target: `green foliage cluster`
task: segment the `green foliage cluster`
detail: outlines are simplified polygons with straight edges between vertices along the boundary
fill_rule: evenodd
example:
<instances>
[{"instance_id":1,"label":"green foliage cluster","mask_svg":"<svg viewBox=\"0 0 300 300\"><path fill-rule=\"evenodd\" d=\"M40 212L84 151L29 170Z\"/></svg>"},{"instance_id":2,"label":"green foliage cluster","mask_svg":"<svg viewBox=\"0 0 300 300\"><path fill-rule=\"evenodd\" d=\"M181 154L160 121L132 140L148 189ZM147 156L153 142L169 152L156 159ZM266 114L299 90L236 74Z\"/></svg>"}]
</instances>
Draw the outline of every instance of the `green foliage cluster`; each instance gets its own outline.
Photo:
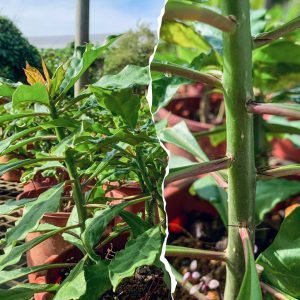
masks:
<instances>
[{"instance_id":1,"label":"green foliage cluster","mask_svg":"<svg viewBox=\"0 0 300 300\"><path fill-rule=\"evenodd\" d=\"M141 66L147 66L149 63L149 59L153 52L156 41L156 37L154 32L145 24L139 24L137 30L131 30L124 34L114 46L106 52L103 69L104 74L114 74L120 72L126 65L131 64Z\"/></svg>"},{"instance_id":2,"label":"green foliage cluster","mask_svg":"<svg viewBox=\"0 0 300 300\"><path fill-rule=\"evenodd\" d=\"M24 82L25 78L23 70L27 61L32 65L36 67L40 67L40 56L38 50L28 42L28 41L22 34L12 21L5 17L0 16L0 76L10 79L14 81L20 81Z\"/></svg>"}]
</instances>

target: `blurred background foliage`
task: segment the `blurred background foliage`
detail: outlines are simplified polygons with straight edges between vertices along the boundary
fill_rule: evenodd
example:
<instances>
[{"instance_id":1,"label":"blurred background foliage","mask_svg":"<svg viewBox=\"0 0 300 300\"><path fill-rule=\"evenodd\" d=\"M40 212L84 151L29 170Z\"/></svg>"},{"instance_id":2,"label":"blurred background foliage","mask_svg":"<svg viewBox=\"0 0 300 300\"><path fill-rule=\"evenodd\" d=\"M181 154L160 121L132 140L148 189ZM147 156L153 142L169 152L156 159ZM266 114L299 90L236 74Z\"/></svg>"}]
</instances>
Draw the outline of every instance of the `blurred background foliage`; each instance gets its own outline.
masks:
<instances>
[{"instance_id":1,"label":"blurred background foliage","mask_svg":"<svg viewBox=\"0 0 300 300\"><path fill-rule=\"evenodd\" d=\"M28 42L28 41L14 24L14 23L5 17L0 16L0 77L8 78L14 81L24 81L25 79L23 68L24 68L27 60L31 66L32 65L40 68L40 55L37 49Z\"/></svg>"},{"instance_id":2,"label":"blurred background foliage","mask_svg":"<svg viewBox=\"0 0 300 300\"><path fill-rule=\"evenodd\" d=\"M16 81L25 81L23 69L27 60L33 66L40 68L40 56L43 57L51 73L74 52L74 43L67 44L65 48L55 49L38 49L31 45L14 24L13 22L4 17L0 17L0 76ZM151 30L148 24L141 23L134 29L130 30L124 34L115 45L106 52L104 56L97 59L89 71L89 82L96 82L102 75L109 74L115 74L121 71L126 65L131 64L142 66L146 66L153 51L156 41L156 33ZM256 10L251 17L262 20L259 24L256 20L257 27L252 29L254 35L266 30L268 30L299 15L300 13L300 0L251 0L252 9ZM177 49L178 55L176 60L188 57L198 57L199 51L191 48L189 49L181 47L177 44ZM221 0L209 0L205 3L219 7L221 6ZM166 45L160 44L160 47L165 47L164 55L174 52L168 48L170 44ZM214 48L218 49L218 38L209 42L214 44ZM203 27L198 30L206 30L210 36L212 36L207 30L213 30L208 28ZM195 42L201 44L199 48L203 48L203 42L199 40ZM179 35L180 28L176 28L176 34ZM219 57L212 57L211 59L217 60ZM172 61L171 56L167 60ZM190 54L194 51L194 56ZM299 32L294 34L300 35Z\"/></svg>"}]
</instances>

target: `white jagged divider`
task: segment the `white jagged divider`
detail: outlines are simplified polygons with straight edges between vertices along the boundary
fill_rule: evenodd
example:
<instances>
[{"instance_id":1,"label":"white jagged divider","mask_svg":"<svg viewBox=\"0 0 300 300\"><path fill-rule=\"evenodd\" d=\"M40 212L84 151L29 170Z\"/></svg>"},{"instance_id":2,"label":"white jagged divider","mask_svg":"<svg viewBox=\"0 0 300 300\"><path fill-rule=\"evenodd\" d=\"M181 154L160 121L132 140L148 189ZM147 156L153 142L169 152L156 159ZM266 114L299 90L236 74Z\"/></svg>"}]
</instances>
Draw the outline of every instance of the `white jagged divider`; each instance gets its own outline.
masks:
<instances>
[{"instance_id":1,"label":"white jagged divider","mask_svg":"<svg viewBox=\"0 0 300 300\"><path fill-rule=\"evenodd\" d=\"M168 1L169 0L165 0L165 4L161 10L161 14L160 15L157 19L157 44L155 45L153 54L150 56L149 63L149 73L150 81L149 85L146 99L150 108L150 112L152 117L153 122L155 122L154 120L154 116L152 112L152 101L153 97L152 88L152 80L150 67L157 49L160 37L160 30L162 22L163 17L165 12L165 7ZM171 267L168 261L165 256L167 242L168 234L169 236L168 225L168 218L166 210L166 202L164 196L163 197L164 205L164 209L166 213L166 237L164 241L160 258L160 260L164 265L166 270L170 276L171 280L171 291L172 295L175 291L175 287L176 289L177 282L174 275L171 270ZM164 145L160 139L158 135L156 136L159 140L161 147L164 149L170 159L170 152ZM166 171L164 179L167 178L166 177L169 173L169 164L166 169ZM164 180L163 182L161 188L163 192L164 189ZM173 295L172 298L173 300Z\"/></svg>"}]
</instances>

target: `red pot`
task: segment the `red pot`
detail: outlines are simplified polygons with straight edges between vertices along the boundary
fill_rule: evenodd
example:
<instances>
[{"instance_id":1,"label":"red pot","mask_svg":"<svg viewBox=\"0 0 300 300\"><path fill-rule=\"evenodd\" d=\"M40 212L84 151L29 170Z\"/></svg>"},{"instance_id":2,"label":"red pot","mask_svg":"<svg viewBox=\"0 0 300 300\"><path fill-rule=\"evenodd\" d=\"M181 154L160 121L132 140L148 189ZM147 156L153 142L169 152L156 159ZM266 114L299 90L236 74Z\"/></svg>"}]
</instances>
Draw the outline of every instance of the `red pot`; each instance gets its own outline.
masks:
<instances>
[{"instance_id":1,"label":"red pot","mask_svg":"<svg viewBox=\"0 0 300 300\"><path fill-rule=\"evenodd\" d=\"M21 174L22 176L22 172L20 169L16 169L7 172L2 175L1 178L2 179L6 181L13 182L20 182ZM23 158L15 155L10 154L12 155L8 155L0 156L0 164L2 164L6 163L12 159L17 158Z\"/></svg>"},{"instance_id":2,"label":"red pot","mask_svg":"<svg viewBox=\"0 0 300 300\"><path fill-rule=\"evenodd\" d=\"M75 251L80 252L79 250L76 250L74 246L64 240L61 235L56 235L33 247L27 253L27 263L28 267L36 266L54 262L59 260L61 261L62 257L71 251ZM59 213L46 213L41 220L40 223L46 223L54 225L60 227L66 226L70 213L57 212ZM28 275L29 281L31 283L45 283L47 274L47 273L51 271L44 271L35 273ZM51 294L47 293L36 293L35 296L35 300L47 300L52 298ZM26 242L31 240L43 234L39 232L35 232L33 233L29 233L26 238Z\"/></svg>"},{"instance_id":3,"label":"red pot","mask_svg":"<svg viewBox=\"0 0 300 300\"><path fill-rule=\"evenodd\" d=\"M300 149L295 147L291 140L285 139L274 138L272 141L272 155L278 158L289 161L293 161L299 163L300 161Z\"/></svg>"},{"instance_id":4,"label":"red pot","mask_svg":"<svg viewBox=\"0 0 300 300\"><path fill-rule=\"evenodd\" d=\"M166 203L166 208L168 217L169 229L170 232L180 232L182 226L183 228L188 220L187 219L188 214L192 212L197 212L206 213L215 217L217 217L218 213L216 209L208 202L204 200L201 200L198 196L194 196L189 193L189 189L195 178L193 179L186 179L179 181L173 183L166 186L164 190L164 196Z\"/></svg>"},{"instance_id":5,"label":"red pot","mask_svg":"<svg viewBox=\"0 0 300 300\"><path fill-rule=\"evenodd\" d=\"M184 121L192 133L193 132L197 132L206 131L215 127L213 124L203 123L196 121L190 119L195 111L199 108L200 97L194 97L192 98L181 98L173 99L167 107L159 110L156 115L156 119L159 120L167 119L169 127L171 127L182 121ZM216 147L212 145L208 137L200 137L196 140L198 140L199 144L208 156L210 159L214 159L219 158L224 156L226 152L226 143L225 141L221 143ZM183 156L191 160L195 161L195 159L192 155L176 146L167 143L166 146L173 154Z\"/></svg>"},{"instance_id":6,"label":"red pot","mask_svg":"<svg viewBox=\"0 0 300 300\"><path fill-rule=\"evenodd\" d=\"M105 185L104 189L109 189L109 190L105 195L106 197L117 198L121 198L111 201L112 204L117 204L122 202L125 200L121 200L125 197L134 196L138 196L133 198L137 198L141 195L142 191L138 183L133 183L127 184L120 186L118 182L110 182L109 184ZM138 203L138 204L127 207L125 210L130 212L136 214L140 212L144 213L145 208L145 204L143 203ZM122 218L117 216L114 220L112 225L114 226L121 222L122 222ZM115 189L110 189L113 187Z\"/></svg>"}]
</instances>

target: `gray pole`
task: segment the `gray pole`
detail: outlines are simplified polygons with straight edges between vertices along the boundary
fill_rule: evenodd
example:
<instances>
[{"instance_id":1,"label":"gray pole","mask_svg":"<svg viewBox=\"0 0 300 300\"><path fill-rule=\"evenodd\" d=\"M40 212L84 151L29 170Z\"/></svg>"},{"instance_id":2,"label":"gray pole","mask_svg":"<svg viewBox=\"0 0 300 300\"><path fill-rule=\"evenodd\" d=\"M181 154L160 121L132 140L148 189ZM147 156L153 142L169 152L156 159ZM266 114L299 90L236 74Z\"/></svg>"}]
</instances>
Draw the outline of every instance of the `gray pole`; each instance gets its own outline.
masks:
<instances>
[{"instance_id":1,"label":"gray pole","mask_svg":"<svg viewBox=\"0 0 300 300\"><path fill-rule=\"evenodd\" d=\"M75 47L82 45L89 42L89 4L90 0L76 0L76 24L75 43ZM88 84L88 74L86 73L76 82L74 92L76 97L78 95L80 90L84 85Z\"/></svg>"}]
</instances>

